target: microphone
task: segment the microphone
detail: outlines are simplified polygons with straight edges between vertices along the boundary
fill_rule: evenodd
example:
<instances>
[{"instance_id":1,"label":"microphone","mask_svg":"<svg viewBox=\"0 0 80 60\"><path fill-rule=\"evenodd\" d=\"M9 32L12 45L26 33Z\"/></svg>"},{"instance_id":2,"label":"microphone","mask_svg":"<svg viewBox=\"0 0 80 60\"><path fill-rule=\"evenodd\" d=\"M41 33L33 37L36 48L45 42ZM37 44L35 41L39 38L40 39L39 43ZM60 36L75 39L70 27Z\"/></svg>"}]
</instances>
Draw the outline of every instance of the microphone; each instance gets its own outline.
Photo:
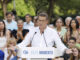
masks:
<instances>
[{"instance_id":1,"label":"microphone","mask_svg":"<svg viewBox=\"0 0 80 60\"><path fill-rule=\"evenodd\" d=\"M44 35L44 31L41 33L43 33L44 41L46 45L46 48L48 46Z\"/></svg>"},{"instance_id":2,"label":"microphone","mask_svg":"<svg viewBox=\"0 0 80 60\"><path fill-rule=\"evenodd\" d=\"M30 44L32 44L33 39L35 35L37 32L35 32L33 36Z\"/></svg>"}]
</instances>

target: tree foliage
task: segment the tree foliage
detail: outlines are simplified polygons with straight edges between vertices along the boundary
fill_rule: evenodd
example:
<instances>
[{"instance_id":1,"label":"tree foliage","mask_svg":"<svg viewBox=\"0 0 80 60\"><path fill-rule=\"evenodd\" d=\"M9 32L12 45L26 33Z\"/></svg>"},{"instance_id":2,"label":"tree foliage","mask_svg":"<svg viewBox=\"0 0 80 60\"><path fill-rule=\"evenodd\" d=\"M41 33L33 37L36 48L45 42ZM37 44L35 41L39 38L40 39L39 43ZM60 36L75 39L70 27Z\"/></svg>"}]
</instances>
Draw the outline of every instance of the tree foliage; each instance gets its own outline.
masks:
<instances>
[{"instance_id":1,"label":"tree foliage","mask_svg":"<svg viewBox=\"0 0 80 60\"><path fill-rule=\"evenodd\" d=\"M7 9L7 4L13 0L0 0L1 8L5 19L6 15Z\"/></svg>"},{"instance_id":2,"label":"tree foliage","mask_svg":"<svg viewBox=\"0 0 80 60\"><path fill-rule=\"evenodd\" d=\"M16 5L15 9L17 13L18 16L24 17L26 13L27 14L35 15L35 12L32 6L33 5L27 6L24 0L15 0L15 7ZM8 3L7 7L7 11L12 11L13 9L13 1L10 1L12 2ZM1 13L2 13L2 10L0 10L0 14ZM0 16L4 16L1 14L0 15Z\"/></svg>"},{"instance_id":3,"label":"tree foliage","mask_svg":"<svg viewBox=\"0 0 80 60\"><path fill-rule=\"evenodd\" d=\"M80 0L15 0L16 8L15 9L16 11L18 16L23 16L21 17L26 16L24 15L28 13L32 15L37 15L38 13L43 11L47 12L50 17L61 16L70 16L78 14L80 15L80 10L79 3L80 5ZM8 11L12 11L13 9L13 0L11 3L11 0L4 0L6 2L7 1L7 9ZM0 10L0 13L3 11L1 10ZM0 0L1 1L3 0L1 0ZM0 3L1 3L2 2L0 2ZM10 3L9 4L9 2L10 2ZM0 15L1 15L1 14L0 14Z\"/></svg>"}]
</instances>

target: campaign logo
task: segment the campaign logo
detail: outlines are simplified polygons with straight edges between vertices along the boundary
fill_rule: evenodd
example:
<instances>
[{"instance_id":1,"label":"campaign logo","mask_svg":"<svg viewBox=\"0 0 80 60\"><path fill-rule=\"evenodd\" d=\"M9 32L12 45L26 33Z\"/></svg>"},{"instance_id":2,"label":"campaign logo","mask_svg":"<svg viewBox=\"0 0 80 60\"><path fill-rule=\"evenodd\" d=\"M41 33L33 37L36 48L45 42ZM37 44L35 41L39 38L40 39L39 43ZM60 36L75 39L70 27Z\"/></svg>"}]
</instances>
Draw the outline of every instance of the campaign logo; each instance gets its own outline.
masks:
<instances>
[{"instance_id":1,"label":"campaign logo","mask_svg":"<svg viewBox=\"0 0 80 60\"><path fill-rule=\"evenodd\" d=\"M28 52L29 51L25 50L24 49L23 54L28 54Z\"/></svg>"}]
</instances>

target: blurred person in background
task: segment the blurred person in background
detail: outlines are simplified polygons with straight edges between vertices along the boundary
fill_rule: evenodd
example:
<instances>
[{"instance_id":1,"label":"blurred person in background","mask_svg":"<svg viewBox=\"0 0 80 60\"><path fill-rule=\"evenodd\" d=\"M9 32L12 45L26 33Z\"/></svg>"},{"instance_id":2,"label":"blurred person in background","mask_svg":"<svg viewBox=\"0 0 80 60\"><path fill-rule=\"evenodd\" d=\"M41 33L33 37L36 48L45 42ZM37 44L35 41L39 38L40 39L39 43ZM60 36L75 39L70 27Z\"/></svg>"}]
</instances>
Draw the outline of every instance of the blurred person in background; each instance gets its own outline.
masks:
<instances>
[{"instance_id":1,"label":"blurred person in background","mask_svg":"<svg viewBox=\"0 0 80 60\"><path fill-rule=\"evenodd\" d=\"M70 49L74 48L77 42L76 43L76 38L74 37L70 37L70 38L67 44Z\"/></svg>"},{"instance_id":2,"label":"blurred person in background","mask_svg":"<svg viewBox=\"0 0 80 60\"><path fill-rule=\"evenodd\" d=\"M66 17L65 22L66 26L64 27L68 30L69 30L69 26L70 22L72 19L72 17Z\"/></svg>"},{"instance_id":3,"label":"blurred person in background","mask_svg":"<svg viewBox=\"0 0 80 60\"><path fill-rule=\"evenodd\" d=\"M17 22L13 20L12 15L13 17L13 13L11 12L7 12L6 15L6 20L4 20L5 24L6 24L6 28L10 30L17 29Z\"/></svg>"},{"instance_id":4,"label":"blurred person in background","mask_svg":"<svg viewBox=\"0 0 80 60\"><path fill-rule=\"evenodd\" d=\"M25 21L23 27L25 29L29 29L29 28L34 26L34 23L32 22L32 18L30 14L27 14L25 17Z\"/></svg>"},{"instance_id":5,"label":"blurred person in background","mask_svg":"<svg viewBox=\"0 0 80 60\"><path fill-rule=\"evenodd\" d=\"M79 32L79 36L80 34L80 16L76 16L76 18L79 24L79 30L78 28Z\"/></svg>"},{"instance_id":6,"label":"blurred person in background","mask_svg":"<svg viewBox=\"0 0 80 60\"><path fill-rule=\"evenodd\" d=\"M69 47L71 51L66 54L66 52L63 57L64 57L64 60L79 60L80 59L80 55L79 57L80 53L79 51L75 46L77 42L76 38L74 37L70 37L70 40L69 38L67 45L68 45L68 49ZM69 53L69 54L68 55L68 53Z\"/></svg>"},{"instance_id":7,"label":"blurred person in background","mask_svg":"<svg viewBox=\"0 0 80 60\"><path fill-rule=\"evenodd\" d=\"M17 22L18 29L16 31L15 29L11 32L12 36L16 38L17 44L22 42L23 41L25 36L26 36L29 31L28 29L23 29L23 22L24 24L23 20L19 19Z\"/></svg>"},{"instance_id":8,"label":"blurred person in background","mask_svg":"<svg viewBox=\"0 0 80 60\"><path fill-rule=\"evenodd\" d=\"M55 28L59 35L59 36L64 43L64 36L67 31L64 27L63 29L63 22L62 18L59 18L57 19L55 25L56 23L55 27L56 26Z\"/></svg>"},{"instance_id":9,"label":"blurred person in background","mask_svg":"<svg viewBox=\"0 0 80 60\"><path fill-rule=\"evenodd\" d=\"M3 20L0 20L0 60L4 60L4 54L5 56L4 52L3 52L6 46L7 39L9 39L10 35L10 31L6 29L6 28L5 24Z\"/></svg>"},{"instance_id":10,"label":"blurred person in background","mask_svg":"<svg viewBox=\"0 0 80 60\"><path fill-rule=\"evenodd\" d=\"M34 27L38 27L38 23L37 19L38 21L38 16L34 16L33 20L34 24Z\"/></svg>"},{"instance_id":11,"label":"blurred person in background","mask_svg":"<svg viewBox=\"0 0 80 60\"><path fill-rule=\"evenodd\" d=\"M10 37L10 31L6 29L6 27L4 21L0 20L0 48L6 47L7 38L8 40Z\"/></svg>"},{"instance_id":12,"label":"blurred person in background","mask_svg":"<svg viewBox=\"0 0 80 60\"><path fill-rule=\"evenodd\" d=\"M70 54L66 54L65 58L66 56L66 58L63 59L65 60L79 60L80 58L80 54L78 49L76 48L72 48Z\"/></svg>"},{"instance_id":13,"label":"blurred person in background","mask_svg":"<svg viewBox=\"0 0 80 60\"><path fill-rule=\"evenodd\" d=\"M17 50L12 49L8 48L16 45L16 41L15 38L9 38L7 41L7 46L4 51L5 55L5 59L3 60L17 60L17 53L16 55L17 51Z\"/></svg>"},{"instance_id":14,"label":"blurred person in background","mask_svg":"<svg viewBox=\"0 0 80 60\"><path fill-rule=\"evenodd\" d=\"M76 16L76 20L77 20L79 24L79 29L80 27L80 16Z\"/></svg>"},{"instance_id":15,"label":"blurred person in background","mask_svg":"<svg viewBox=\"0 0 80 60\"><path fill-rule=\"evenodd\" d=\"M69 26L70 30L66 32L68 33L65 34L65 36L64 40L67 44L67 40L68 41L70 37L74 37L78 40L76 41L79 42L79 36L80 38L78 30L79 26L79 24L77 20L76 19L72 19Z\"/></svg>"},{"instance_id":16,"label":"blurred person in background","mask_svg":"<svg viewBox=\"0 0 80 60\"><path fill-rule=\"evenodd\" d=\"M58 57L52 60L79 60L80 56L79 58L79 50L75 47L76 43L76 38L72 37L71 36L67 43L67 45L70 50L69 52L66 53L68 54L64 53L65 54L61 57Z\"/></svg>"}]
</instances>

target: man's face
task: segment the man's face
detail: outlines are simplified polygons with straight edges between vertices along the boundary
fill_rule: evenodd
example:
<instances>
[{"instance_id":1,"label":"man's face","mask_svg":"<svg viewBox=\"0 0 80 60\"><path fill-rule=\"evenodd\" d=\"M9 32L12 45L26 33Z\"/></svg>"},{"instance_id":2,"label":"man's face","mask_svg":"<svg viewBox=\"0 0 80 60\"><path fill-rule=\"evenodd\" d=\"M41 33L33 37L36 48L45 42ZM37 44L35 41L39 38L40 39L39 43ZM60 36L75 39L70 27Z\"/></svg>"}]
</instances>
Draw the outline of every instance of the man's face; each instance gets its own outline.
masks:
<instances>
[{"instance_id":1,"label":"man's face","mask_svg":"<svg viewBox=\"0 0 80 60\"><path fill-rule=\"evenodd\" d=\"M47 17L39 16L38 20L38 24L40 28L46 27L48 22L49 21L45 18Z\"/></svg>"},{"instance_id":2,"label":"man's face","mask_svg":"<svg viewBox=\"0 0 80 60\"><path fill-rule=\"evenodd\" d=\"M9 14L7 15L7 19L9 22L12 21L12 16L13 15Z\"/></svg>"},{"instance_id":3,"label":"man's face","mask_svg":"<svg viewBox=\"0 0 80 60\"><path fill-rule=\"evenodd\" d=\"M25 18L26 22L30 22L31 21L31 17L27 16Z\"/></svg>"},{"instance_id":4,"label":"man's face","mask_svg":"<svg viewBox=\"0 0 80 60\"><path fill-rule=\"evenodd\" d=\"M73 40L69 40L68 43L69 48L73 48L74 47L76 42Z\"/></svg>"}]
</instances>

